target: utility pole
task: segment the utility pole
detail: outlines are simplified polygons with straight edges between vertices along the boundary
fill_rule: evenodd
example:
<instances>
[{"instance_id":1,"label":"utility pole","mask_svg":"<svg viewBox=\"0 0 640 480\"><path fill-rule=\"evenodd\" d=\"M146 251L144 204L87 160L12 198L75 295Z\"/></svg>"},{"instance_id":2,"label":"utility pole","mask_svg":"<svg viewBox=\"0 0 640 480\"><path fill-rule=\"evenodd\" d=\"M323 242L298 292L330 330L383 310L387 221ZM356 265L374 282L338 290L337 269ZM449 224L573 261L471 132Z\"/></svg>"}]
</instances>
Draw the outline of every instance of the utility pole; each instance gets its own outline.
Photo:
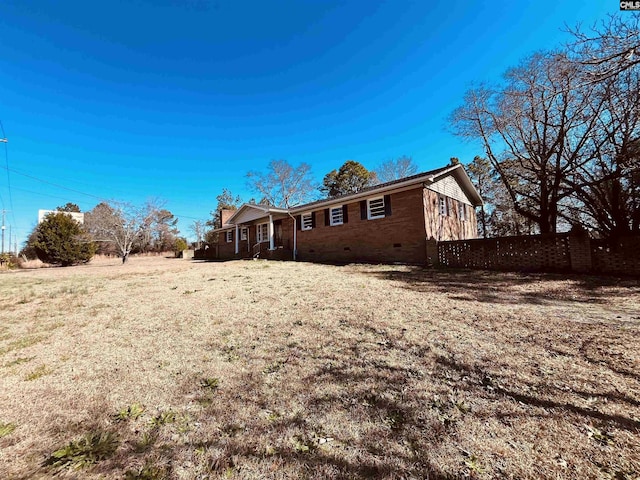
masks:
<instances>
[{"instance_id":1,"label":"utility pole","mask_svg":"<svg viewBox=\"0 0 640 480\"><path fill-rule=\"evenodd\" d=\"M4 253L5 235L5 212L6 212L3 208L2 213L2 223L1 227L2 235L2 249L0 253Z\"/></svg>"},{"instance_id":2,"label":"utility pole","mask_svg":"<svg viewBox=\"0 0 640 480\"><path fill-rule=\"evenodd\" d=\"M2 224L1 228L2 232L2 252L0 253L4 253L4 242L5 222L5 210L3 210L2 213ZM7 138L0 138L0 143L8 143L8 142Z\"/></svg>"}]
</instances>

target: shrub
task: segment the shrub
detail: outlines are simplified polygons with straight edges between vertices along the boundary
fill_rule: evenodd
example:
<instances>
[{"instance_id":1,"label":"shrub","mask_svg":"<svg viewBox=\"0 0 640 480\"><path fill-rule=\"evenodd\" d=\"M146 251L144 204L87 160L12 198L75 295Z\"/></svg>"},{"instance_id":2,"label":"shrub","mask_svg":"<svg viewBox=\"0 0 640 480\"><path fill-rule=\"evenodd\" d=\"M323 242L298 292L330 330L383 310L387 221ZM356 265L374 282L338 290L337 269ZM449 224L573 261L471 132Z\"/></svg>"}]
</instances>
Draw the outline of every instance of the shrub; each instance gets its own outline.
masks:
<instances>
[{"instance_id":1,"label":"shrub","mask_svg":"<svg viewBox=\"0 0 640 480\"><path fill-rule=\"evenodd\" d=\"M81 225L65 213L54 213L46 216L43 222L36 227L34 239L31 245L41 261L55 265L66 266L89 262L95 252L95 245Z\"/></svg>"},{"instance_id":2,"label":"shrub","mask_svg":"<svg viewBox=\"0 0 640 480\"><path fill-rule=\"evenodd\" d=\"M175 241L175 245L174 248L176 253L181 252L189 247L187 243L184 239L180 238L179 238Z\"/></svg>"},{"instance_id":3,"label":"shrub","mask_svg":"<svg viewBox=\"0 0 640 480\"><path fill-rule=\"evenodd\" d=\"M9 253L2 253L0 256L0 266L9 269L13 269L20 266L20 262L18 258L13 255Z\"/></svg>"}]
</instances>

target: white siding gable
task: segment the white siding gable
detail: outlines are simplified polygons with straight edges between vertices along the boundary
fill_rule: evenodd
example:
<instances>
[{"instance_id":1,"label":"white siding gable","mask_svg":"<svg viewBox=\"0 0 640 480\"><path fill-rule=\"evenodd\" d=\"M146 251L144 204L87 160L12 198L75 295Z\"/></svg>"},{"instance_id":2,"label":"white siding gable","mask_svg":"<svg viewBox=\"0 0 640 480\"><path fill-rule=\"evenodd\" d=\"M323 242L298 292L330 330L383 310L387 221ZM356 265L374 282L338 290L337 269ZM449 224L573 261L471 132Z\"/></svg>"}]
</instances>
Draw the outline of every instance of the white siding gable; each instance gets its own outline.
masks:
<instances>
[{"instance_id":1,"label":"white siding gable","mask_svg":"<svg viewBox=\"0 0 640 480\"><path fill-rule=\"evenodd\" d=\"M234 219L234 223L237 224L245 223L268 217L268 214L262 210L256 209L251 208L251 209L248 208L243 211L238 213Z\"/></svg>"},{"instance_id":2,"label":"white siding gable","mask_svg":"<svg viewBox=\"0 0 640 480\"><path fill-rule=\"evenodd\" d=\"M473 205L454 177L450 175L448 175L427 186L427 188L438 193L452 198L468 205Z\"/></svg>"}]
</instances>

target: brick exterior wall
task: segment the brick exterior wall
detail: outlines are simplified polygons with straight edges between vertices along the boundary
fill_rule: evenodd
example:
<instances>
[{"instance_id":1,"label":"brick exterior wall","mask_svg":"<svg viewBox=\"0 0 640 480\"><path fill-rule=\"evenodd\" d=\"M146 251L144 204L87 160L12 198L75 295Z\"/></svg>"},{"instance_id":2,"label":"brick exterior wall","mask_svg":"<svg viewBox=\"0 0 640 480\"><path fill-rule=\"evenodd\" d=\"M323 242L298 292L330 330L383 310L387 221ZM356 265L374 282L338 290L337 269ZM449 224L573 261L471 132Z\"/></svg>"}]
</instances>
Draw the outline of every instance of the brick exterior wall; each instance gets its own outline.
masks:
<instances>
[{"instance_id":1,"label":"brick exterior wall","mask_svg":"<svg viewBox=\"0 0 640 480\"><path fill-rule=\"evenodd\" d=\"M426 263L426 251L422 191L422 187L418 185L416 189L390 194L391 215L372 220L361 219L361 206L359 201L347 204L347 221L344 225L332 226L325 226L325 209L315 211L316 219L316 227L308 231L297 230L298 259L302 261L335 262L368 262L381 263L398 262L420 264Z\"/></svg>"},{"instance_id":2,"label":"brick exterior wall","mask_svg":"<svg viewBox=\"0 0 640 480\"><path fill-rule=\"evenodd\" d=\"M439 197L438 193L425 188L423 192L424 212L424 221L426 237L430 239L434 239L438 241L474 239L478 237L477 221L474 207L463 203L450 197L446 197L447 205L447 216L440 215ZM460 205L463 205L466 217L465 221L459 218L460 213L459 211Z\"/></svg>"},{"instance_id":3,"label":"brick exterior wall","mask_svg":"<svg viewBox=\"0 0 640 480\"><path fill-rule=\"evenodd\" d=\"M615 240L591 240L590 245L592 267L592 271L600 273L611 274L618 274L640 276L640 250L638 247L640 244L640 236L637 235L620 238Z\"/></svg>"},{"instance_id":4,"label":"brick exterior wall","mask_svg":"<svg viewBox=\"0 0 640 480\"><path fill-rule=\"evenodd\" d=\"M434 242L438 254L437 264L444 267L523 271L567 272L640 276L640 236L631 236L613 240L592 240L583 232L489 238L473 240ZM434 251L434 246L430 246L430 250Z\"/></svg>"},{"instance_id":5,"label":"brick exterior wall","mask_svg":"<svg viewBox=\"0 0 640 480\"><path fill-rule=\"evenodd\" d=\"M438 242L438 261L440 265L455 268L469 268L524 271L571 271L571 264L569 234L549 234L543 235L516 236L456 241Z\"/></svg>"},{"instance_id":6,"label":"brick exterior wall","mask_svg":"<svg viewBox=\"0 0 640 480\"><path fill-rule=\"evenodd\" d=\"M235 229L232 230L233 242L226 242L226 232L221 232L218 236L218 259L231 259L236 257L235 252Z\"/></svg>"},{"instance_id":7,"label":"brick exterior wall","mask_svg":"<svg viewBox=\"0 0 640 480\"><path fill-rule=\"evenodd\" d=\"M328 208L312 209L304 213L314 212L315 226L310 230L300 230L301 217L297 214L297 261L348 263L352 262L425 264L436 261L434 252L429 252L427 239L432 238L436 240L469 239L478 237L475 208L460 201L447 196L448 215L441 215L439 209L439 194L418 184L414 188L385 195L385 206L390 206L390 213L384 217L370 220L362 216L362 199L343 204L344 224L332 226L326 221ZM294 222L291 217L285 216L274 221L275 250L270 251L268 242L260 244L259 258L286 260L293 258L294 234ZM233 230L234 241L226 242L226 234L222 232L218 235L217 259L251 258L254 254L254 246L257 241L257 223L265 222L266 218L249 225L249 240L240 240L239 254L235 254L235 228ZM466 219L459 219L459 205L464 205ZM372 198L379 198L381 194L372 194ZM341 205L337 203L330 206L334 208Z\"/></svg>"},{"instance_id":8,"label":"brick exterior wall","mask_svg":"<svg viewBox=\"0 0 640 480\"><path fill-rule=\"evenodd\" d=\"M219 211L220 225L218 225L218 228L220 228L227 223L228 219L236 212L236 210L226 209L222 209Z\"/></svg>"}]
</instances>

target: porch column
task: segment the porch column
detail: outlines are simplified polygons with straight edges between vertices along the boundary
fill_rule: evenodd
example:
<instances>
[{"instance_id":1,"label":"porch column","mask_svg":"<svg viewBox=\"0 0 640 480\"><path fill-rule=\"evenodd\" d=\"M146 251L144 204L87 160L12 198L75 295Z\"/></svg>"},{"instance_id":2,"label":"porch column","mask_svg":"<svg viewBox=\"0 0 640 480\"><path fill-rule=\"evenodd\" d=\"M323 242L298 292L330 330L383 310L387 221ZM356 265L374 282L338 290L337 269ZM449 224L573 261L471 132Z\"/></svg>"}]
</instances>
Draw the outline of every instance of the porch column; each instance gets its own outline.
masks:
<instances>
[{"instance_id":1,"label":"porch column","mask_svg":"<svg viewBox=\"0 0 640 480\"><path fill-rule=\"evenodd\" d=\"M236 223L235 230L235 254L238 254L239 252L239 232L240 230L238 225Z\"/></svg>"},{"instance_id":2,"label":"porch column","mask_svg":"<svg viewBox=\"0 0 640 480\"><path fill-rule=\"evenodd\" d=\"M269 232L269 238L270 250L274 250L275 249L274 240L274 228L272 214L270 214L269 217L269 222L268 226Z\"/></svg>"}]
</instances>

